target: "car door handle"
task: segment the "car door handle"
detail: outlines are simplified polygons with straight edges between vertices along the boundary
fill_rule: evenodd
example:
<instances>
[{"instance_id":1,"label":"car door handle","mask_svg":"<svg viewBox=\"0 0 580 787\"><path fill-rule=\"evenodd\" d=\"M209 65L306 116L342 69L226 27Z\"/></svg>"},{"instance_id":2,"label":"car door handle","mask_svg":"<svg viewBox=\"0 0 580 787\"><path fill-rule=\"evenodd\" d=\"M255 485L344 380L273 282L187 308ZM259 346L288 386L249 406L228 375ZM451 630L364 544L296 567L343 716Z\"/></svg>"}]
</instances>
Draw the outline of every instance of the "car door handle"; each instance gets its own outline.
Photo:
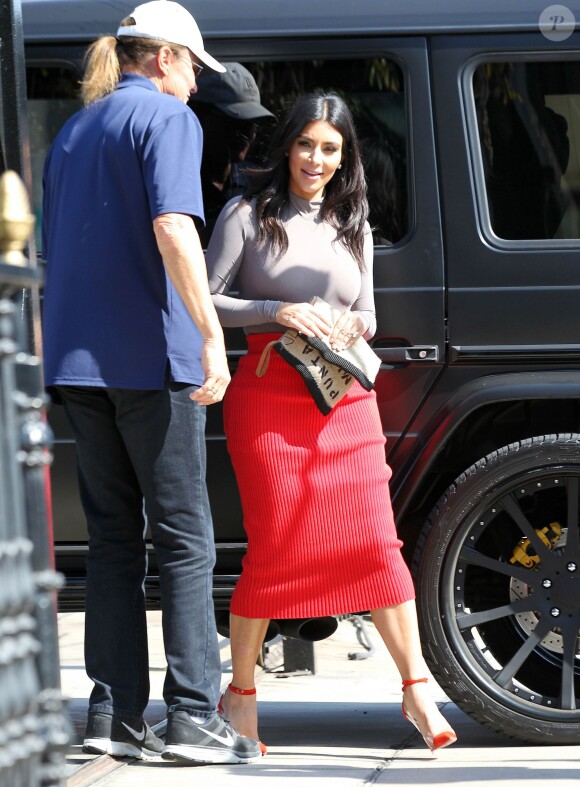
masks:
<instances>
[{"instance_id":1,"label":"car door handle","mask_svg":"<svg viewBox=\"0 0 580 787\"><path fill-rule=\"evenodd\" d=\"M389 363L393 364L415 362L437 362L439 359L439 349L437 345L419 345L417 346L379 347L373 347L374 352L380 358L382 363Z\"/></svg>"}]
</instances>

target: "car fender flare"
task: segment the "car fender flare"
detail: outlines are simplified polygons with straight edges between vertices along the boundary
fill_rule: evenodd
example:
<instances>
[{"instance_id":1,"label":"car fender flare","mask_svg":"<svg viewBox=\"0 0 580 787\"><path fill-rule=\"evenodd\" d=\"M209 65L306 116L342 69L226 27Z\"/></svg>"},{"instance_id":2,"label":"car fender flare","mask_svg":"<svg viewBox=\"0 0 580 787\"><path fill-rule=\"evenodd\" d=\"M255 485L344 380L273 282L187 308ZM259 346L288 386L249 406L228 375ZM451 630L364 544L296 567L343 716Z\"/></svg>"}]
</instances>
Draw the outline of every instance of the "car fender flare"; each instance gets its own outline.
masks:
<instances>
[{"instance_id":1,"label":"car fender flare","mask_svg":"<svg viewBox=\"0 0 580 787\"><path fill-rule=\"evenodd\" d=\"M393 502L397 517L401 517L409 506L421 482L456 431L471 414L485 406L502 402L530 400L565 399L580 399L580 370L571 370L514 372L482 376L460 387L431 418L423 431L424 437L398 473L400 481L393 490Z\"/></svg>"}]
</instances>

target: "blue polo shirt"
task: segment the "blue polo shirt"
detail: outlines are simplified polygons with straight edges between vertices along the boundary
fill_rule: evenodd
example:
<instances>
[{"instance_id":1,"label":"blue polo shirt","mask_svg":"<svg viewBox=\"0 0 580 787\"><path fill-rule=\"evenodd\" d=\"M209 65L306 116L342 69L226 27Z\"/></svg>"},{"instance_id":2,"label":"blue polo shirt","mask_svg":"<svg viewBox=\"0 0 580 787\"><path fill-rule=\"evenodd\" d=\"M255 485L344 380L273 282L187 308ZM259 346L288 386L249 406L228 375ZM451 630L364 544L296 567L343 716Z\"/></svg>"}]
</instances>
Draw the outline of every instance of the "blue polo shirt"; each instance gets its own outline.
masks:
<instances>
[{"instance_id":1,"label":"blue polo shirt","mask_svg":"<svg viewBox=\"0 0 580 787\"><path fill-rule=\"evenodd\" d=\"M163 388L167 368L173 381L201 384L204 378L200 363L201 335L166 274L153 232L152 219L164 213L180 213L204 219L200 178L202 130L193 112L175 97L161 93L148 78L126 73L114 92L77 113L63 126L48 154L44 170L43 251L47 264L43 311L45 384L152 389Z\"/></svg>"}]
</instances>

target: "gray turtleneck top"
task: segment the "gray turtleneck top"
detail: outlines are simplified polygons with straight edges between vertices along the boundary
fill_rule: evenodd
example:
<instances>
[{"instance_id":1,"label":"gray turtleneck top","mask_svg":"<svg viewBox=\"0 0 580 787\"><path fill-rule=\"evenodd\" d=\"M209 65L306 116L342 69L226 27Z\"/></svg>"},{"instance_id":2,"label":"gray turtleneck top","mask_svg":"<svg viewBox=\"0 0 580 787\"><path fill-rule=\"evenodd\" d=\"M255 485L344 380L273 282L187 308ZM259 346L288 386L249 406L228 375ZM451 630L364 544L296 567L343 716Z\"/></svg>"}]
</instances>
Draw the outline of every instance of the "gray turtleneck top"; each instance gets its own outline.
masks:
<instances>
[{"instance_id":1,"label":"gray turtleneck top","mask_svg":"<svg viewBox=\"0 0 580 787\"><path fill-rule=\"evenodd\" d=\"M366 227L364 249L365 270L361 271L356 261L341 242L336 241L337 232L331 225L319 219L321 202L312 202L289 193L290 201L282 217L288 237L288 250L280 255L273 255L270 244L258 245L258 231L254 200L246 204L238 196L225 205L217 221L206 254L210 287L221 324L225 327L243 327L246 333L279 332L285 328L276 322L276 314L282 302L308 302L315 294L343 312L348 309L358 312L367 327L365 338L370 340L376 329L372 271L373 257L373 244L370 226ZM235 279L239 297L228 295Z\"/></svg>"}]
</instances>

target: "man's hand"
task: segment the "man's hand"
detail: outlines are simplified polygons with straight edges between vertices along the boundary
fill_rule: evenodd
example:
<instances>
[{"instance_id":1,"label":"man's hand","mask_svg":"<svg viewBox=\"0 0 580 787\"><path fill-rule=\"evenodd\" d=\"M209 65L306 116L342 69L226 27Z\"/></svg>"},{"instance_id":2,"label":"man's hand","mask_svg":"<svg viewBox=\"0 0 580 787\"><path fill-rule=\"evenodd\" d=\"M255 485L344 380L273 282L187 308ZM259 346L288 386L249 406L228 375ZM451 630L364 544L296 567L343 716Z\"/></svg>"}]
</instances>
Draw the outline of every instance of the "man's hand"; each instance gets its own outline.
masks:
<instances>
[{"instance_id":1,"label":"man's hand","mask_svg":"<svg viewBox=\"0 0 580 787\"><path fill-rule=\"evenodd\" d=\"M224 346L212 340L207 340L203 343L201 361L205 375L205 379L201 387L195 392L189 395L191 399L200 405L211 405L222 400L230 380L230 375Z\"/></svg>"}]
</instances>

